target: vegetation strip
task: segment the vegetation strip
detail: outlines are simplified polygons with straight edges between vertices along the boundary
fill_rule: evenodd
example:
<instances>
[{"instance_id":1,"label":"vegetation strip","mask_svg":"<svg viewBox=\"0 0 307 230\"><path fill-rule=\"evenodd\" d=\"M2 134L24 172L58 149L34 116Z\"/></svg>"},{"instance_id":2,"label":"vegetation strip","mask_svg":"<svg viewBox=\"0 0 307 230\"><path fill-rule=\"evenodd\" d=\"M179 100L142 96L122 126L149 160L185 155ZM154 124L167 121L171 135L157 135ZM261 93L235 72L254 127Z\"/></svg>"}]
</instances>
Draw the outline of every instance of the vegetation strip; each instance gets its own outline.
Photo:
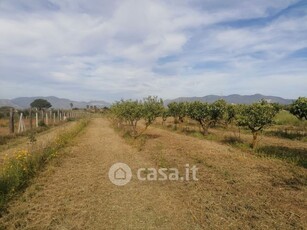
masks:
<instances>
[{"instance_id":1,"label":"vegetation strip","mask_svg":"<svg viewBox=\"0 0 307 230\"><path fill-rule=\"evenodd\" d=\"M45 166L47 162L54 158L58 155L59 150L63 148L86 127L89 122L90 121L86 119L81 119L78 123L73 129L60 134L53 143L52 142L46 147L38 151L32 152L25 150L19 150L14 157L8 158L4 162L0 171L0 211L3 211L8 201L19 191L26 187L30 180Z\"/></svg>"},{"instance_id":2,"label":"vegetation strip","mask_svg":"<svg viewBox=\"0 0 307 230\"><path fill-rule=\"evenodd\" d=\"M200 134L202 138L215 140L225 144L229 144L245 151L255 153L259 156L278 158L305 168L307 167L306 158L306 149L302 147L291 148L287 146L280 147L275 145L256 146L260 143L259 135L266 132L276 124L276 119L281 119L281 113L290 115L297 120L302 127L301 140L304 140L307 112L307 98L299 98L289 106L284 106L264 100L249 105L241 104L236 105L230 104L223 100L219 100L211 103L197 101L191 102L171 102L165 107L162 100L157 97L150 96L141 100L122 100L113 104L110 109L110 117L115 127L119 128L127 132L124 134L136 138L140 138L148 126L152 125L158 116L162 118L162 126L165 123L168 117L172 117L174 122L174 129L177 130L177 125L181 126L185 124L186 128L185 133L196 135ZM223 127L226 131L231 124L240 130L239 135L222 137L222 138L209 132L210 128ZM250 145L240 137L241 127L244 132L249 131L252 137L252 141ZM191 122L195 123L200 127L199 132L191 130L189 126ZM142 119L145 125L145 129L141 130L139 124ZM296 136L299 134L291 134Z\"/></svg>"}]
</instances>

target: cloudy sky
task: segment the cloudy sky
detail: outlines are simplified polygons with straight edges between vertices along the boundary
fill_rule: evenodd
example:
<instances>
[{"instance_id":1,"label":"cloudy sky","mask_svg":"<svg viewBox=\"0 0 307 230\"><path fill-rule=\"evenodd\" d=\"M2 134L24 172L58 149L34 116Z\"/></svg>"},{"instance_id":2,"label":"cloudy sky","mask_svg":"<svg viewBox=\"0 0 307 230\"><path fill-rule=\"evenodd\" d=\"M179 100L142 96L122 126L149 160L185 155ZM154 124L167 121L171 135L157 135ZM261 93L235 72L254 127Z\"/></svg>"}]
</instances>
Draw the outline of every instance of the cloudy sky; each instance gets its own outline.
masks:
<instances>
[{"instance_id":1,"label":"cloudy sky","mask_svg":"<svg viewBox=\"0 0 307 230\"><path fill-rule=\"evenodd\" d=\"M99 99L113 101L122 98L141 98L148 95L157 95L163 98L173 98L181 96L202 96L210 94L224 95L233 94L251 94L258 93L293 98L300 96L307 96L307 1L287 0L181 0L55 0L0 0L0 98L12 98L20 96L47 96L51 95L78 100L86 100Z\"/></svg>"}]
</instances>

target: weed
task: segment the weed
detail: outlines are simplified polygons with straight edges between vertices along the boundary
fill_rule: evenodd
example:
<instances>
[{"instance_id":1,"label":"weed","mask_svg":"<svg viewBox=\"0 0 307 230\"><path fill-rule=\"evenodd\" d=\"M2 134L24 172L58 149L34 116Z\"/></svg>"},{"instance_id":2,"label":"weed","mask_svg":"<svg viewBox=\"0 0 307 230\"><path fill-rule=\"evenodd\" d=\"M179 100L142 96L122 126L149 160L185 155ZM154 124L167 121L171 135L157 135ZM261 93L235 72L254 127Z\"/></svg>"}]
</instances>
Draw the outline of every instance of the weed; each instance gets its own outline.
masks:
<instances>
[{"instance_id":1,"label":"weed","mask_svg":"<svg viewBox=\"0 0 307 230\"><path fill-rule=\"evenodd\" d=\"M307 151L304 149L293 148L278 146L265 146L257 149L256 152L258 155L263 156L276 158L288 161L288 162L293 163L297 165L302 167L307 168Z\"/></svg>"},{"instance_id":2,"label":"weed","mask_svg":"<svg viewBox=\"0 0 307 230\"><path fill-rule=\"evenodd\" d=\"M42 120L38 122L38 126L41 127L46 127L47 126L45 122Z\"/></svg>"},{"instance_id":3,"label":"weed","mask_svg":"<svg viewBox=\"0 0 307 230\"><path fill-rule=\"evenodd\" d=\"M307 136L305 132L295 131L297 130L291 130L291 131L287 129L278 129L280 130L276 130L266 131L265 134L269 136L274 136L288 139L295 140L303 140L307 138Z\"/></svg>"},{"instance_id":4,"label":"weed","mask_svg":"<svg viewBox=\"0 0 307 230\"><path fill-rule=\"evenodd\" d=\"M86 120L81 120L74 129L70 130L61 134L57 137L55 142L50 143L47 147L41 149L34 152L30 152L27 150L18 150L14 155L14 157L6 157L4 160L3 166L0 170L0 211L4 209L5 206L9 199L22 189L29 183L30 179L34 177L39 171L48 161L57 156L60 149L64 147L73 138L87 125L88 121Z\"/></svg>"}]
</instances>

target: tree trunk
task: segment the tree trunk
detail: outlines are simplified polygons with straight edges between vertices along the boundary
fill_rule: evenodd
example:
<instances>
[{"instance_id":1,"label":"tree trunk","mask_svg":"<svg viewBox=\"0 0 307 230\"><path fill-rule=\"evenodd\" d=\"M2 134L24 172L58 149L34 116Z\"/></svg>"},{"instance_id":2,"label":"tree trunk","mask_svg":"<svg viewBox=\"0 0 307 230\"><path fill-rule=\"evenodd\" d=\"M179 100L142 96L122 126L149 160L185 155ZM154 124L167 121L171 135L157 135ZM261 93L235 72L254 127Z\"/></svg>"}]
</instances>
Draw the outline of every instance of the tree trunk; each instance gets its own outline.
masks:
<instances>
[{"instance_id":1,"label":"tree trunk","mask_svg":"<svg viewBox=\"0 0 307 230\"><path fill-rule=\"evenodd\" d=\"M252 132L253 136L252 148L254 149L256 146L257 142L258 132L256 131L254 131Z\"/></svg>"},{"instance_id":2,"label":"tree trunk","mask_svg":"<svg viewBox=\"0 0 307 230\"><path fill-rule=\"evenodd\" d=\"M204 136L205 136L209 134L208 129L209 129L207 125L201 124L203 132L202 132Z\"/></svg>"}]
</instances>

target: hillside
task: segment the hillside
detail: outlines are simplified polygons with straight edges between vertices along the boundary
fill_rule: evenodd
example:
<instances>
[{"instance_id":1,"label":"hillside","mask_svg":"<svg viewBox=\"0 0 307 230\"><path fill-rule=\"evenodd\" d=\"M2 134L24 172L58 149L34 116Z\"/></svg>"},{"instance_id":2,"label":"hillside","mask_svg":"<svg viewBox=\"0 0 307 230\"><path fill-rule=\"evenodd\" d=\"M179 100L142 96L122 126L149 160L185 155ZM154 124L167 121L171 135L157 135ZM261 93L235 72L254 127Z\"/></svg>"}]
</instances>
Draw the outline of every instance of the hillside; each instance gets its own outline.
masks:
<instances>
[{"instance_id":1,"label":"hillside","mask_svg":"<svg viewBox=\"0 0 307 230\"><path fill-rule=\"evenodd\" d=\"M79 101L75 101L63 98L53 97L55 96L50 96L48 97L20 97L9 100L10 99L0 99L0 107L5 106L11 106L19 109L26 108L30 107L31 102L32 102L36 99L40 98L48 100L52 105L53 108L60 109L69 109L70 107L70 103L73 103L73 107L76 108L86 108L87 105L100 107L110 106L111 105L107 102L103 101L91 101L87 102Z\"/></svg>"},{"instance_id":2,"label":"hillside","mask_svg":"<svg viewBox=\"0 0 307 230\"><path fill-rule=\"evenodd\" d=\"M249 104L260 101L261 99L265 99L272 103L276 103L285 104L283 105L291 104L293 100L291 99L285 99L280 97L272 96L267 96L259 94L249 95L243 95L234 94L227 96L209 95L202 97L182 97L174 99L169 100L165 100L165 104L169 104L171 102L183 102L198 101L207 102L211 103L217 101L215 100L223 99L229 103L240 104Z\"/></svg>"},{"instance_id":3,"label":"hillside","mask_svg":"<svg viewBox=\"0 0 307 230\"><path fill-rule=\"evenodd\" d=\"M47 97L20 97L9 100L10 99L0 99L0 107L5 106L10 106L19 109L27 108L30 107L30 103L39 98L46 99L51 103L53 108L68 109L70 108L70 103L73 103L73 108L86 108L87 105L92 106L97 106L98 108L107 107L111 105L111 104L105 101L91 101L87 102L83 101L75 101L63 98L59 98L54 96L49 96ZM164 101L166 105L172 102L177 102L188 101L186 102L195 101L200 101L207 102L211 103L219 99L225 99L228 103L241 104L249 104L260 101L261 99L265 99L273 103L278 103L286 105L292 103L293 99L285 99L280 97L272 96L267 96L259 94L251 95L243 95L234 94L227 96L209 95L202 97L181 97L174 99L169 99Z\"/></svg>"}]
</instances>

